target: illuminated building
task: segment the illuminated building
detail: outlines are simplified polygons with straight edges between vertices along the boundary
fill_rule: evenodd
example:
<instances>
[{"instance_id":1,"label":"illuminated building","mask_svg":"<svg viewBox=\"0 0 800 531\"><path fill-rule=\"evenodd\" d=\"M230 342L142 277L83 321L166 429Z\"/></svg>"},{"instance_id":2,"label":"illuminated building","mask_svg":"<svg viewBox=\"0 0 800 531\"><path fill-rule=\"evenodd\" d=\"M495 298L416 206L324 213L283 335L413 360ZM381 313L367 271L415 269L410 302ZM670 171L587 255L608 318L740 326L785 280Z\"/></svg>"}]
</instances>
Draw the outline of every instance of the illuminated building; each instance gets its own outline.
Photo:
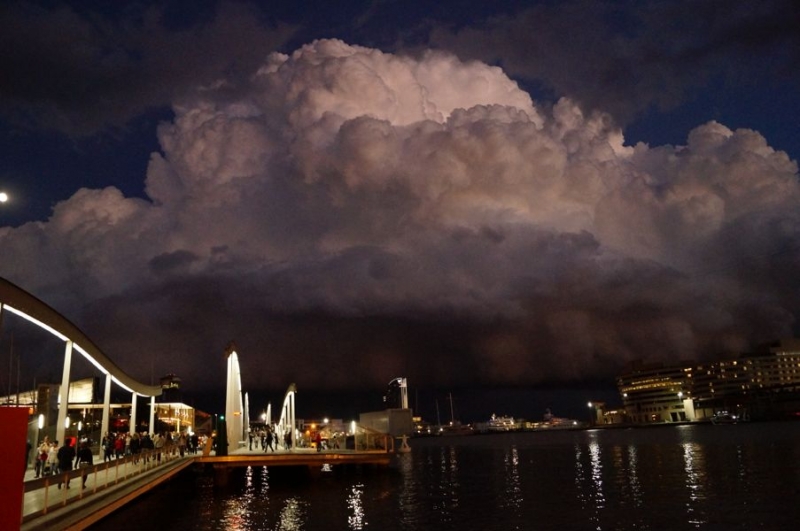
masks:
<instances>
[{"instance_id":1,"label":"illuminated building","mask_svg":"<svg viewBox=\"0 0 800 531\"><path fill-rule=\"evenodd\" d=\"M628 421L634 423L648 423L690 421L695 420L693 404L691 399L693 383L692 376L692 365L688 363L675 366L653 365L645 365L633 362L627 372L617 377L617 386L622 397Z\"/></svg>"},{"instance_id":2,"label":"illuminated building","mask_svg":"<svg viewBox=\"0 0 800 531\"><path fill-rule=\"evenodd\" d=\"M722 411L730 412L740 418L784 418L800 410L800 339L785 339L753 353L744 354L738 358L699 363L686 362L674 366L632 364L625 373L617 377L617 386L623 400L627 421L633 423L665 422L710 420L715 413Z\"/></svg>"},{"instance_id":3,"label":"illuminated building","mask_svg":"<svg viewBox=\"0 0 800 531\"><path fill-rule=\"evenodd\" d=\"M100 399L100 380L97 376L70 381L66 414L62 425L64 437L88 437L95 445L101 440L103 432L103 410L105 405ZM46 434L52 440L57 440L57 428L60 392L58 384L40 384L36 390L21 391L12 395L0 398L0 404L27 408L31 417L28 430L30 440L42 440ZM198 431L198 425L209 416L179 401L164 402L163 398L155 406L152 428L141 411L137 416L138 421L134 429L139 432ZM115 433L131 431L130 423L134 410L131 402L109 402L109 414L108 431ZM177 392L179 379L172 374L162 378L162 384ZM41 414L41 426L37 425ZM180 395L172 394L173 400Z\"/></svg>"}]
</instances>

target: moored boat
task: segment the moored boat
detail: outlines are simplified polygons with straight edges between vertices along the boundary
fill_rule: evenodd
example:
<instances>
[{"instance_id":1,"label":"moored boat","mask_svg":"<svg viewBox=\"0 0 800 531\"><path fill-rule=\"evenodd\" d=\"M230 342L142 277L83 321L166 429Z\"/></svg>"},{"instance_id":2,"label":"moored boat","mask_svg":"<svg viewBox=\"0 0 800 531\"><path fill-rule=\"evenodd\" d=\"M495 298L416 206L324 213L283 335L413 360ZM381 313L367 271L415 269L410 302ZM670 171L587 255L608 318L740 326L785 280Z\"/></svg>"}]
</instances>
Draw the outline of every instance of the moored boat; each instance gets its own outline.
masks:
<instances>
[{"instance_id":1,"label":"moored boat","mask_svg":"<svg viewBox=\"0 0 800 531\"><path fill-rule=\"evenodd\" d=\"M727 411L717 411L711 418L711 422L716 425L725 424L736 424L740 420L738 416Z\"/></svg>"}]
</instances>

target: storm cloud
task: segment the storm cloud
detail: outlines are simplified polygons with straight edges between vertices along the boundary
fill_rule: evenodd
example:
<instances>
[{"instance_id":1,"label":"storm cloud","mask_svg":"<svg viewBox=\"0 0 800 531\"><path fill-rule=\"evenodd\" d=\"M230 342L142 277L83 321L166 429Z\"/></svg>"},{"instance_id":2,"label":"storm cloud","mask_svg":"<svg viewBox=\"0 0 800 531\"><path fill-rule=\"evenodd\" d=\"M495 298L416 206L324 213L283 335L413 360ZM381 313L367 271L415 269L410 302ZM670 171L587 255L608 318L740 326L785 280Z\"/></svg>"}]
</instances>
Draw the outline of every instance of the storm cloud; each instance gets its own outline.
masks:
<instances>
[{"instance_id":1,"label":"storm cloud","mask_svg":"<svg viewBox=\"0 0 800 531\"><path fill-rule=\"evenodd\" d=\"M136 377L175 372L195 388L221 385L222 353L229 340L238 343L247 388L283 389L291 380L314 389L380 385L400 374L420 385L515 385L613 376L630 359L669 361L737 352L793 333L797 315L798 205L800 198L797 164L756 132L709 121L689 131L683 146L628 145L609 114L587 112L567 97L551 105L538 104L499 68L436 50L412 57L330 40L314 41L288 54L271 53L247 76L222 77L183 95L174 102L175 119L158 127L160 151L152 154L145 179L146 199L125 197L117 188L82 189L55 207L49 220L0 229L3 254L0 273L75 320L114 360Z\"/></svg>"},{"instance_id":2,"label":"storm cloud","mask_svg":"<svg viewBox=\"0 0 800 531\"><path fill-rule=\"evenodd\" d=\"M618 124L627 124L651 110L671 110L698 97L701 87L747 87L774 92L788 86L795 92L800 90L800 34L796 29L800 19L800 7L790 0L770 0L760 3L715 1L634 2L630 3L576 0L568 2L536 3L513 12L499 13L480 22L464 25L432 24L426 45L450 50L463 59L475 59L502 66L509 75L545 89L547 94L568 95L587 112L598 110L610 114ZM717 105L730 103L715 101Z\"/></svg>"}]
</instances>

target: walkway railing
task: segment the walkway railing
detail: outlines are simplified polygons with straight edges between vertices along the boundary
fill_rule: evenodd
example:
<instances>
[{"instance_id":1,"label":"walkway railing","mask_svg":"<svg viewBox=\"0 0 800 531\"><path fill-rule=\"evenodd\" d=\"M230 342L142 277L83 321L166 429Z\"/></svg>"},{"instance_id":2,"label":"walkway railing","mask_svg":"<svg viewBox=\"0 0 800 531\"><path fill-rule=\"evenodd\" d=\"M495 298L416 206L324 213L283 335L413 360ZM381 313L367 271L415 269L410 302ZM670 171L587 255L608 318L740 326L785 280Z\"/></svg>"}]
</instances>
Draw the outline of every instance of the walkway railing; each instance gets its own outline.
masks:
<instances>
[{"instance_id":1,"label":"walkway railing","mask_svg":"<svg viewBox=\"0 0 800 531\"><path fill-rule=\"evenodd\" d=\"M143 450L138 454L117 458L87 467L24 481L24 501L22 523L25 524L56 510L75 504L133 478L157 471L158 467L177 460L184 460L180 457L178 446L173 444L159 449ZM297 448L266 454L260 451L250 451L240 449L229 456L219 459L233 461L251 454L255 456L278 458L274 465L291 464L284 458L294 458L300 463L305 463L310 457L327 462L332 459L337 463L362 462L365 455L387 455L395 451L393 437L358 425L355 431L352 443L354 448L328 449L320 453L310 448ZM186 454L187 459L207 460L211 450L210 445L205 450ZM86 488L82 488L82 478L85 474L87 478ZM66 487L66 481L70 481L70 488ZM360 454L362 461L357 458Z\"/></svg>"},{"instance_id":2,"label":"walkway railing","mask_svg":"<svg viewBox=\"0 0 800 531\"><path fill-rule=\"evenodd\" d=\"M143 450L138 454L117 458L90 466L26 481L24 483L23 523L84 499L88 496L104 490L128 479L145 473L180 457L176 445L159 449ZM87 478L86 488L82 488L82 478L85 474ZM71 482L68 489L67 481ZM193 458L193 453L187 455Z\"/></svg>"}]
</instances>

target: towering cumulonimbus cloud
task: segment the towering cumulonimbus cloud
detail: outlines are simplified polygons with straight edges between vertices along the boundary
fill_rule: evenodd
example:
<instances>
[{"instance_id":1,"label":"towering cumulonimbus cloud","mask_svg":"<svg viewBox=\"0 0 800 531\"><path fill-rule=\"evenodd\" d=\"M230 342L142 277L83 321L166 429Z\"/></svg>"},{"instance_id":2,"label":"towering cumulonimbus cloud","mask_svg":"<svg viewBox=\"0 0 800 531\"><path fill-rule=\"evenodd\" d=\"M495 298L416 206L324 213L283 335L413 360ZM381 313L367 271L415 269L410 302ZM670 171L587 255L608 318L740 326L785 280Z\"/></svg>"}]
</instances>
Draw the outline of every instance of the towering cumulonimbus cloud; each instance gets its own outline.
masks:
<instances>
[{"instance_id":1,"label":"towering cumulonimbus cloud","mask_svg":"<svg viewBox=\"0 0 800 531\"><path fill-rule=\"evenodd\" d=\"M435 51L413 58L322 39L287 55L272 53L247 81L220 79L175 103L175 120L158 128L162 152L152 154L146 177L147 200L125 198L117 189L83 190L56 206L50 220L0 230L2 249L18 258L0 263L0 273L70 314L77 313L87 329L110 353L130 362L145 353L195 385L217 381L208 368L231 338L240 346L245 387L282 386L298 379L308 386L378 385L401 373L421 384L486 383L507 385L610 375L631 359L671 361L739 351L791 334L797 312L798 165L752 130L732 130L715 121L697 126L682 146L626 145L620 129L603 113L587 115L566 97L551 107L540 107L498 68ZM268 360L269 371L248 371L248 358Z\"/></svg>"}]
</instances>

